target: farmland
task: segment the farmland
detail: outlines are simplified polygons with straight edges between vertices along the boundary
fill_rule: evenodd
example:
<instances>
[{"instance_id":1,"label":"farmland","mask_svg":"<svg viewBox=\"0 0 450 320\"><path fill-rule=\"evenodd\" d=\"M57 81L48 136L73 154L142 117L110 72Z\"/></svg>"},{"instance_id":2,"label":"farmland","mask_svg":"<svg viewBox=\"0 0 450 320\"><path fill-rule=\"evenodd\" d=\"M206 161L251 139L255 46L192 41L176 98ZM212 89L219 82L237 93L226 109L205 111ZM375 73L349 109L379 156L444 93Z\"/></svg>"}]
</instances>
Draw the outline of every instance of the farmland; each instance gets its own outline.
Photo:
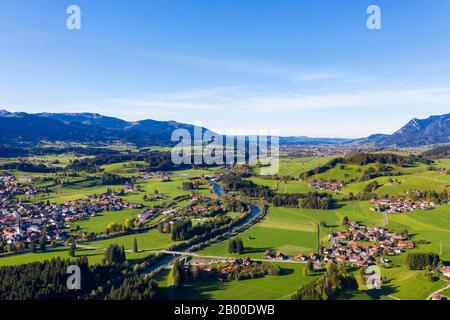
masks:
<instances>
[{"instance_id":1,"label":"farmland","mask_svg":"<svg viewBox=\"0 0 450 320\"><path fill-rule=\"evenodd\" d=\"M301 180L301 174L327 163L333 157L283 157L281 161L280 171L277 177L263 177L256 175L244 178L259 186L267 186L276 194L305 194L314 190L309 185L311 180L330 181L344 181L342 190L329 192L336 200L332 208L325 210L269 205L267 214L263 220L242 231L237 236L243 241L244 249L241 253L229 253L227 240L211 244L196 252L201 255L240 258L262 259L265 251L280 252L288 256L317 252L318 246L328 247L328 233L346 231L342 223L344 217L367 226L383 226L385 221L385 215L371 211L370 200L348 200L349 193L362 194L367 185L375 181L379 184L374 193L380 197L387 195L408 197L410 190L444 192L450 184L450 176L443 171L450 168L448 159L436 159L433 169L422 164L391 168L399 174L360 181L361 173L376 166L374 164L360 165L353 164L339 165ZM218 168L180 170L172 172L169 179L153 178L140 180L136 178L145 166L145 161L125 161L99 166L99 172L80 172L75 175L68 175L57 172L47 173L32 173L15 170L4 170L2 174L11 174L26 185L47 190L29 195L21 195L16 198L27 203L62 203L108 192L120 193L120 198L129 203L142 205L140 209L107 210L71 223L70 229L76 237L86 233L101 235L98 239L80 241L75 257L87 257L91 264L100 263L107 248L114 243L125 248L127 257L130 261L146 257L146 251L163 250L179 242L171 240L170 233L162 233L156 228L123 233L104 237L106 227L113 223L122 224L127 220L134 220L144 210L163 206L184 195L184 200L171 204L170 209L179 210L190 206L190 197L204 197L216 202L217 198L208 182L200 184L196 190L184 189L185 184L205 176L217 176ZM186 284L176 295L176 299L289 299L300 286L322 276L320 271L308 276L304 274L305 265L301 263L279 263L286 272L279 276L268 275L260 278L220 283L206 279ZM445 261L450 261L450 204L440 204L431 210L421 210L400 214L389 214L387 228L396 232L407 231L411 239L421 243L411 252L436 252ZM423 299L445 285L443 279L431 283L423 271L407 270L404 254L390 257L393 266L381 269L387 282L380 291L368 290L359 278L359 270L355 269L354 274L360 283L360 291L346 292L341 299ZM0 266L15 265L46 260L56 257L69 258L69 248L67 242L55 247L51 247L45 252L6 254L0 257ZM123 192L124 185L103 185L101 179L103 172L132 179L136 188L129 192ZM65 155L33 158L35 162L61 168L74 160L74 156ZM172 298L174 293L171 288L172 272L165 271L156 278L168 298ZM191 224L198 226L214 218L200 219L196 217ZM241 214L229 211L223 215L236 220ZM164 216L158 216L148 222L155 223L163 220ZM132 253L136 243L140 253ZM6 163L8 159L2 159L0 163Z\"/></svg>"}]
</instances>

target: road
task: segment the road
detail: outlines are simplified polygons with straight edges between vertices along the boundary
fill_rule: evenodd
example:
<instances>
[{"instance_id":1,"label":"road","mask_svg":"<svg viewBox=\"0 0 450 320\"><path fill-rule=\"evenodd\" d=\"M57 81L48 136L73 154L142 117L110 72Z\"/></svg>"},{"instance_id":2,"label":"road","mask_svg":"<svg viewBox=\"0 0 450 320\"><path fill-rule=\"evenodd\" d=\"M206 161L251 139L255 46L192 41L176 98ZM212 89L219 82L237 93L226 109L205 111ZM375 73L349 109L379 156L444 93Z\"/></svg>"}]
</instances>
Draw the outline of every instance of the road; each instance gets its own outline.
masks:
<instances>
[{"instance_id":1,"label":"road","mask_svg":"<svg viewBox=\"0 0 450 320\"><path fill-rule=\"evenodd\" d=\"M436 294L438 294L448 289L450 289L450 283L448 283L445 287L435 291L429 295L426 299L427 300L431 300L432 296Z\"/></svg>"},{"instance_id":2,"label":"road","mask_svg":"<svg viewBox=\"0 0 450 320\"><path fill-rule=\"evenodd\" d=\"M144 250L139 252L145 252L158 254L158 253L162 254L178 256L186 257L186 256L190 257L203 258L211 260L228 260L232 259L233 260L237 258L235 258L227 256L220 256L206 255L190 252L179 251L157 250ZM254 261L265 262L288 263L306 263L304 262L292 260L285 260L263 259L253 259L253 258L250 260Z\"/></svg>"}]
</instances>

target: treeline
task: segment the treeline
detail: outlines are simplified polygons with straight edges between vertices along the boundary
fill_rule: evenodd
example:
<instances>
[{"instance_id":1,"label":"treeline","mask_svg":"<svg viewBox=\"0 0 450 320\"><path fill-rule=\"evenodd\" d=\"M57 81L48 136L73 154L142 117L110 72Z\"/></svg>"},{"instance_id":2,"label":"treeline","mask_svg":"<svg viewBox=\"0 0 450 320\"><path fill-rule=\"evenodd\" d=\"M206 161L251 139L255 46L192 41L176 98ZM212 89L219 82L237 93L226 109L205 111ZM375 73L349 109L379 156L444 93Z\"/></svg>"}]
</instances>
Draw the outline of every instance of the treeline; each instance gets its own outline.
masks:
<instances>
[{"instance_id":1,"label":"treeline","mask_svg":"<svg viewBox=\"0 0 450 320\"><path fill-rule=\"evenodd\" d=\"M373 163L387 164L401 166L409 165L417 163L431 164L431 161L421 156L412 155L406 156L396 154L388 153L358 153L345 158L345 163L350 164L365 165Z\"/></svg>"},{"instance_id":2,"label":"treeline","mask_svg":"<svg viewBox=\"0 0 450 320\"><path fill-rule=\"evenodd\" d=\"M265 186L258 185L249 180L243 180L233 174L228 176L223 176L220 181L221 186L228 192L233 191L240 192L244 197L258 198L263 199L277 207L297 207L309 209L315 209L328 210L333 208L335 202L331 194L315 192L309 192L305 194L295 193L277 193Z\"/></svg>"},{"instance_id":3,"label":"treeline","mask_svg":"<svg viewBox=\"0 0 450 320\"><path fill-rule=\"evenodd\" d=\"M283 269L276 265L264 264L256 262L252 262L250 266L238 265L233 267L227 275L226 278L231 281L240 281L250 279L261 278L267 275L282 275Z\"/></svg>"},{"instance_id":4,"label":"treeline","mask_svg":"<svg viewBox=\"0 0 450 320\"><path fill-rule=\"evenodd\" d=\"M198 180L194 180L196 181L186 181L182 183L182 190L184 191L188 191L199 190L202 183Z\"/></svg>"},{"instance_id":5,"label":"treeline","mask_svg":"<svg viewBox=\"0 0 450 320\"><path fill-rule=\"evenodd\" d=\"M2 157L9 158L21 157L34 156L57 155L66 154L72 154L80 156L93 156L106 153L111 154L118 154L121 152L116 150L106 148L84 147L64 147L60 148L56 147L37 147L15 148L4 146L0 148L0 153Z\"/></svg>"},{"instance_id":6,"label":"treeline","mask_svg":"<svg viewBox=\"0 0 450 320\"><path fill-rule=\"evenodd\" d=\"M422 157L429 158L450 157L450 145L446 145L444 146L440 146L424 152L421 155Z\"/></svg>"},{"instance_id":7,"label":"treeline","mask_svg":"<svg viewBox=\"0 0 450 320\"><path fill-rule=\"evenodd\" d=\"M428 268L435 269L438 265L440 261L440 258L438 254L434 253L408 253L408 254L406 258L406 264L409 270L424 270Z\"/></svg>"},{"instance_id":8,"label":"treeline","mask_svg":"<svg viewBox=\"0 0 450 320\"><path fill-rule=\"evenodd\" d=\"M149 151L144 152L126 153L118 153L120 154L113 153L101 154L91 158L76 159L69 164L66 169L74 171L80 171L97 172L101 171L100 166L130 161L142 161L146 163L145 169L149 171L168 171L195 168L195 166L190 164L183 164L177 165L173 163L171 152ZM191 163L194 163L193 158Z\"/></svg>"},{"instance_id":9,"label":"treeline","mask_svg":"<svg viewBox=\"0 0 450 320\"><path fill-rule=\"evenodd\" d=\"M300 175L300 179L306 179L311 176L325 172L333 168L339 164L343 165L348 164L365 165L375 163L383 165L394 165L402 167L404 166L411 165L417 162L427 164L431 164L431 161L421 156L409 155L411 156L404 156L395 154L377 153L365 153L361 152L344 158L340 157L331 160L327 163L305 172ZM375 178L374 174L381 175L381 172L390 172L389 168L385 166L380 166L376 172L367 171L365 180Z\"/></svg>"},{"instance_id":10,"label":"treeline","mask_svg":"<svg viewBox=\"0 0 450 320\"><path fill-rule=\"evenodd\" d=\"M328 261L326 273L318 279L310 283L303 285L292 298L294 300L334 300L343 292L349 290L358 290L358 284L353 274L349 272L344 264L336 265L333 261Z\"/></svg>"},{"instance_id":11,"label":"treeline","mask_svg":"<svg viewBox=\"0 0 450 320\"><path fill-rule=\"evenodd\" d=\"M13 163L8 163L1 165L0 166L0 170L16 170L24 172L39 173L52 173L58 171L58 169L56 168L49 167L43 164L35 164L27 162L11 162Z\"/></svg>"},{"instance_id":12,"label":"treeline","mask_svg":"<svg viewBox=\"0 0 450 320\"><path fill-rule=\"evenodd\" d=\"M213 220L209 220L201 224L194 225L193 227L191 219L183 219L173 222L170 226L170 236L172 241L185 241L190 239L196 236L199 236L210 233L218 229L223 226L227 225L231 223L233 219L227 216L216 216ZM160 223L158 227L161 233L164 229L164 224Z\"/></svg>"},{"instance_id":13,"label":"treeline","mask_svg":"<svg viewBox=\"0 0 450 320\"><path fill-rule=\"evenodd\" d=\"M159 292L158 287L154 281L145 279L134 274L128 268L118 264L89 266L87 258L75 260L65 260L58 258L53 258L52 260L16 266L0 267L0 300L75 300L79 299L98 300L144 300L157 299ZM77 265L81 272L81 290L68 290L67 281L70 274L67 274L68 266Z\"/></svg>"},{"instance_id":14,"label":"treeline","mask_svg":"<svg viewBox=\"0 0 450 320\"><path fill-rule=\"evenodd\" d=\"M399 176L401 172L395 171L389 166L384 164L378 163L374 167L370 167L364 170L358 180L359 182L365 181L384 176Z\"/></svg>"},{"instance_id":15,"label":"treeline","mask_svg":"<svg viewBox=\"0 0 450 320\"><path fill-rule=\"evenodd\" d=\"M123 185L127 183L132 181L131 179L126 177L110 173L106 172L102 174L101 179L101 184L104 185Z\"/></svg>"},{"instance_id":16,"label":"treeline","mask_svg":"<svg viewBox=\"0 0 450 320\"><path fill-rule=\"evenodd\" d=\"M237 199L237 198L227 194L222 198L223 207L225 211L232 212L236 212L243 213L249 211L249 205L244 201Z\"/></svg>"},{"instance_id":17,"label":"treeline","mask_svg":"<svg viewBox=\"0 0 450 320\"><path fill-rule=\"evenodd\" d=\"M302 179L306 179L311 176L326 172L327 171L335 167L336 165L345 163L345 159L341 157L340 157L333 159L328 162L325 164L317 167L313 169L307 171L301 174L300 177Z\"/></svg>"},{"instance_id":18,"label":"treeline","mask_svg":"<svg viewBox=\"0 0 450 320\"><path fill-rule=\"evenodd\" d=\"M416 201L421 200L432 201L439 204L445 204L450 201L450 195L447 190L445 190L441 192L430 190L420 191L416 191L412 190L408 192L411 199L411 200Z\"/></svg>"}]
</instances>

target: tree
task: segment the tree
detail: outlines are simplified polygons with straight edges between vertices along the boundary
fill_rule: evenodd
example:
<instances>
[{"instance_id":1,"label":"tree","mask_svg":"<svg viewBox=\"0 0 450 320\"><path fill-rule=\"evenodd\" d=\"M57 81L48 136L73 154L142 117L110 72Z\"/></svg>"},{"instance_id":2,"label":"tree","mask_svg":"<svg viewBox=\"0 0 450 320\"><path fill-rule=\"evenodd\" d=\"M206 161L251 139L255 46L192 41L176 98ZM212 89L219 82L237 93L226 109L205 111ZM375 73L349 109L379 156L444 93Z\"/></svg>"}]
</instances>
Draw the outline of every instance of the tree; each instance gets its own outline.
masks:
<instances>
[{"instance_id":1,"label":"tree","mask_svg":"<svg viewBox=\"0 0 450 320\"><path fill-rule=\"evenodd\" d=\"M308 274L312 274L310 273L314 272L314 265L312 259L308 259L307 264L306 262L305 273Z\"/></svg>"},{"instance_id":2,"label":"tree","mask_svg":"<svg viewBox=\"0 0 450 320\"><path fill-rule=\"evenodd\" d=\"M138 252L138 245L137 238L134 238L133 248L133 252L136 253Z\"/></svg>"},{"instance_id":3,"label":"tree","mask_svg":"<svg viewBox=\"0 0 450 320\"><path fill-rule=\"evenodd\" d=\"M326 269L327 274L335 274L337 271L337 267L336 263L335 263L331 260L327 262Z\"/></svg>"},{"instance_id":4,"label":"tree","mask_svg":"<svg viewBox=\"0 0 450 320\"><path fill-rule=\"evenodd\" d=\"M235 241L236 241L236 245L237 253L242 254L244 251L244 245L242 240L240 239L242 238L236 238Z\"/></svg>"},{"instance_id":5,"label":"tree","mask_svg":"<svg viewBox=\"0 0 450 320\"><path fill-rule=\"evenodd\" d=\"M113 221L106 226L105 232L108 234L114 234L119 232L121 228L117 222Z\"/></svg>"},{"instance_id":6,"label":"tree","mask_svg":"<svg viewBox=\"0 0 450 320\"><path fill-rule=\"evenodd\" d=\"M39 243L40 249L41 252L45 252L46 250L46 240L47 228L45 227L42 232L41 235Z\"/></svg>"},{"instance_id":7,"label":"tree","mask_svg":"<svg viewBox=\"0 0 450 320\"><path fill-rule=\"evenodd\" d=\"M349 219L348 216L345 216L342 221L342 226L346 227L346 225L347 227L349 223Z\"/></svg>"},{"instance_id":8,"label":"tree","mask_svg":"<svg viewBox=\"0 0 450 320\"><path fill-rule=\"evenodd\" d=\"M16 251L19 253L23 253L25 249L25 247L23 243L19 241L18 240L15 244Z\"/></svg>"},{"instance_id":9,"label":"tree","mask_svg":"<svg viewBox=\"0 0 450 320\"><path fill-rule=\"evenodd\" d=\"M125 254L125 250L123 246L121 247L117 244L111 244L107 249L105 253L104 259L104 263L108 265L113 265L117 264L119 265L125 262L126 258Z\"/></svg>"},{"instance_id":10,"label":"tree","mask_svg":"<svg viewBox=\"0 0 450 320\"><path fill-rule=\"evenodd\" d=\"M228 245L228 252L231 253L236 253L240 254L244 252L244 246L243 242L240 238L236 238L234 239L230 239Z\"/></svg>"},{"instance_id":11,"label":"tree","mask_svg":"<svg viewBox=\"0 0 450 320\"><path fill-rule=\"evenodd\" d=\"M366 268L362 267L360 269L360 277L361 283L365 285L366 283L366 274L365 269Z\"/></svg>"},{"instance_id":12,"label":"tree","mask_svg":"<svg viewBox=\"0 0 450 320\"><path fill-rule=\"evenodd\" d=\"M432 269L436 268L440 261L440 258L438 254L432 253L408 253L407 257L406 258L406 262L408 269L413 270L425 270L428 266Z\"/></svg>"},{"instance_id":13,"label":"tree","mask_svg":"<svg viewBox=\"0 0 450 320\"><path fill-rule=\"evenodd\" d=\"M172 271L173 283L173 287L176 288L181 288L185 280L184 274L184 270L183 265L180 259L178 259L174 262Z\"/></svg>"},{"instance_id":14,"label":"tree","mask_svg":"<svg viewBox=\"0 0 450 320\"><path fill-rule=\"evenodd\" d=\"M235 243L234 239L229 239L228 248L228 252L231 253L236 253L237 251L236 247L236 243Z\"/></svg>"},{"instance_id":15,"label":"tree","mask_svg":"<svg viewBox=\"0 0 450 320\"><path fill-rule=\"evenodd\" d=\"M35 253L36 249L34 240L32 240L29 246L30 253Z\"/></svg>"},{"instance_id":16,"label":"tree","mask_svg":"<svg viewBox=\"0 0 450 320\"><path fill-rule=\"evenodd\" d=\"M75 257L76 255L76 244L75 240L72 240L69 250L69 256L71 257Z\"/></svg>"}]
</instances>

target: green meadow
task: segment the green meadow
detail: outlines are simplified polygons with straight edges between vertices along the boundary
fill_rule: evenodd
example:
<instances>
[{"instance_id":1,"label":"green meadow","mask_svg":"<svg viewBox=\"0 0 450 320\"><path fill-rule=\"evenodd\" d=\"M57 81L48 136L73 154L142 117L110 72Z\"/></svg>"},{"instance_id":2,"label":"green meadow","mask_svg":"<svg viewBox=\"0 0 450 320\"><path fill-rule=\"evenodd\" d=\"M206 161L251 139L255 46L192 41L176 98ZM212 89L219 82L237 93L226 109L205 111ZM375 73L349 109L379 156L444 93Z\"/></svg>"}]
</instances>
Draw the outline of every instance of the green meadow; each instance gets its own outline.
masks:
<instances>
[{"instance_id":1,"label":"green meadow","mask_svg":"<svg viewBox=\"0 0 450 320\"><path fill-rule=\"evenodd\" d=\"M170 235L161 233L157 229L152 229L152 230L142 233L133 234L112 238L106 240L96 241L84 244L86 247L95 248L106 248L112 244L117 244L121 246L124 246L126 250L133 250L134 239L137 239L138 245L138 250L159 250L164 249L168 247L173 243L170 239Z\"/></svg>"},{"instance_id":2,"label":"green meadow","mask_svg":"<svg viewBox=\"0 0 450 320\"><path fill-rule=\"evenodd\" d=\"M127 209L129 210L103 212L94 217L90 217L86 220L78 221L72 224L72 227L79 227L79 231L84 232L94 232L98 233L103 232L108 224L112 222L116 222L121 225L126 219L130 219L136 218L138 214L143 210L141 209Z\"/></svg>"},{"instance_id":3,"label":"green meadow","mask_svg":"<svg viewBox=\"0 0 450 320\"><path fill-rule=\"evenodd\" d=\"M43 261L58 257L65 259L73 259L69 256L69 252L67 247L59 247L57 248L49 248L48 251L41 253L40 252L34 253L29 253L10 256L2 257L0 259L0 266L17 265L30 263L39 261ZM94 250L78 248L76 251L76 258L81 257L87 257L90 264L100 263L104 256L104 250Z\"/></svg>"},{"instance_id":4,"label":"green meadow","mask_svg":"<svg viewBox=\"0 0 450 320\"><path fill-rule=\"evenodd\" d=\"M265 276L261 278L238 281L224 282L220 283L217 281L200 281L187 285L176 295L176 299L199 300L285 300L290 299L300 286L304 284L312 281L319 276L319 274L304 276L303 273L304 265L292 263L290 264L285 263L279 264L284 270L285 274L277 276Z\"/></svg>"}]
</instances>

